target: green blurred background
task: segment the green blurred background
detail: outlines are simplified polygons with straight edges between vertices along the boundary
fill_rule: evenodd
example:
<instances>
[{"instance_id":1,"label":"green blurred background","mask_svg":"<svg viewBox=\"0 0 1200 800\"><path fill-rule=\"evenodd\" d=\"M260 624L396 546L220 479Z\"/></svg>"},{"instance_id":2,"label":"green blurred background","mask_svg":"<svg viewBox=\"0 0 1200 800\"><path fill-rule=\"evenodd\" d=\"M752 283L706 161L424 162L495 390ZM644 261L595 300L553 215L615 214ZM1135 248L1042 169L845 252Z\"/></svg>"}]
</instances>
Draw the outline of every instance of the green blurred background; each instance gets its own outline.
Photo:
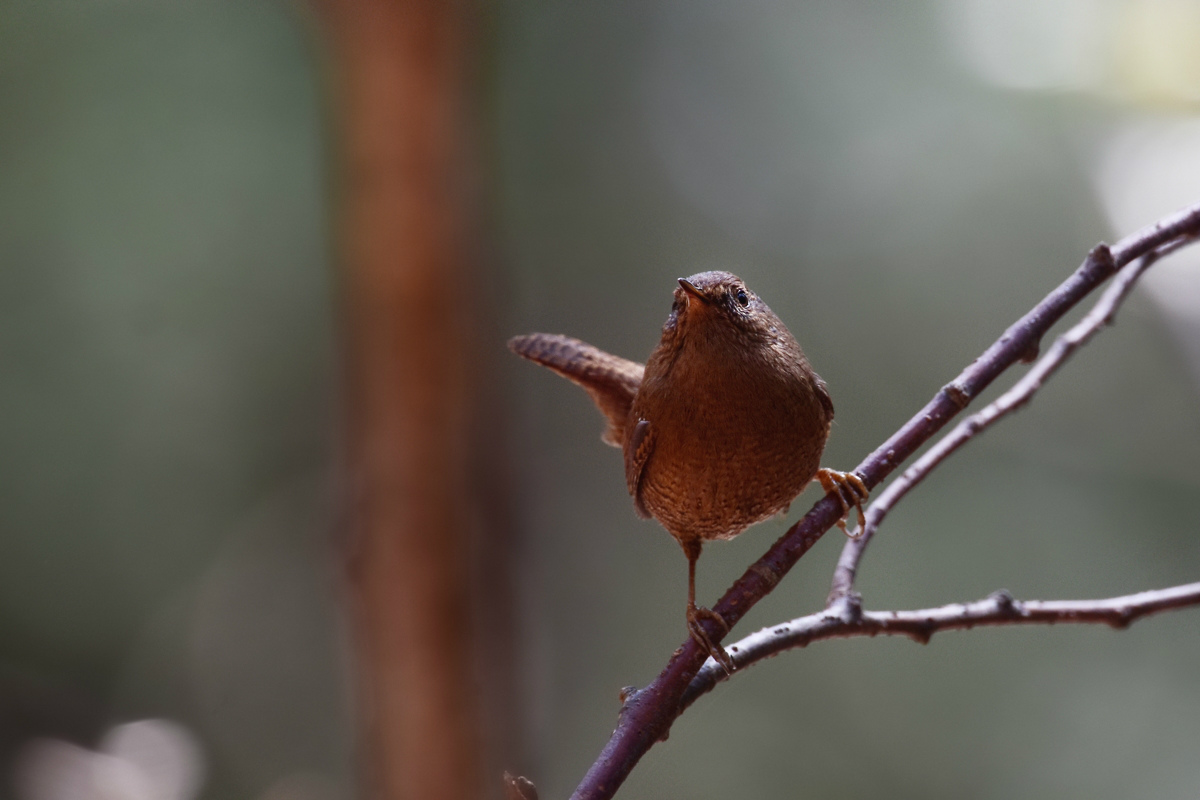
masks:
<instances>
[{"instance_id":1,"label":"green blurred background","mask_svg":"<svg viewBox=\"0 0 1200 800\"><path fill-rule=\"evenodd\" d=\"M328 104L318 21L303 3L164 0L0 0L0 796L36 800L142 797L130 788L81 793L82 776L157 752L156 797L333 800L355 795L350 674L331 529L337 381ZM480 131L493 253L504 287L493 310L504 332L564 332L640 360L656 343L676 277L715 267L738 272L786 321L831 389L838 413L825 464L848 470L1080 262L1086 252L1200 196L1200 3L1177 0L983 0L909 3L511 2L479 5ZM1200 616L1186 611L1148 620L1121 634L1098 628L988 630L940 635L926 648L901 640L828 641L757 666L696 704L632 774L622 797L1057 798L1195 797L1200 788ZM868 608L909 608L977 598L1003 586L1022 598L1102 597L1198 579L1200 510L1200 257L1185 251L1151 275L1117 321L1026 409L955 457L893 513L865 559L859 584ZM617 453L598 442L602 423L582 391L508 354L500 337L486 349L508 389L523 535L519 552L525 765L545 798L566 796L610 735L622 685L648 683L683 637L684 557L657 525L634 518ZM829 535L743 624L739 633L818 609L841 543ZM710 603L788 524L779 519L708 550L700 563L699 598Z\"/></svg>"}]
</instances>

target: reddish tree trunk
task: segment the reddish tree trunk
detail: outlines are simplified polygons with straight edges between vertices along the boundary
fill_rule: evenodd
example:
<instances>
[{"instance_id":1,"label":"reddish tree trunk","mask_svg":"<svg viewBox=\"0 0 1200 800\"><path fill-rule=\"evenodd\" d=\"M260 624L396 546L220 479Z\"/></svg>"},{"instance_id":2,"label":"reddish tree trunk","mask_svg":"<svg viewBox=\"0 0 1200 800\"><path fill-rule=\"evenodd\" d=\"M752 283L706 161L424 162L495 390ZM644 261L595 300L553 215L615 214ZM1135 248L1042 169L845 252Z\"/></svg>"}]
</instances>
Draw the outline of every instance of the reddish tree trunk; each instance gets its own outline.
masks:
<instances>
[{"instance_id":1,"label":"reddish tree trunk","mask_svg":"<svg viewBox=\"0 0 1200 800\"><path fill-rule=\"evenodd\" d=\"M469 459L471 313L467 285L470 228L464 200L464 8L455 1L378 0L325 0L322 9L331 44L336 116L335 140L340 146L340 224L347 378L350 579L358 657L359 707L363 717L360 747L372 797L462 800L478 796L480 787L479 701L474 691L467 508L472 486Z\"/></svg>"}]
</instances>

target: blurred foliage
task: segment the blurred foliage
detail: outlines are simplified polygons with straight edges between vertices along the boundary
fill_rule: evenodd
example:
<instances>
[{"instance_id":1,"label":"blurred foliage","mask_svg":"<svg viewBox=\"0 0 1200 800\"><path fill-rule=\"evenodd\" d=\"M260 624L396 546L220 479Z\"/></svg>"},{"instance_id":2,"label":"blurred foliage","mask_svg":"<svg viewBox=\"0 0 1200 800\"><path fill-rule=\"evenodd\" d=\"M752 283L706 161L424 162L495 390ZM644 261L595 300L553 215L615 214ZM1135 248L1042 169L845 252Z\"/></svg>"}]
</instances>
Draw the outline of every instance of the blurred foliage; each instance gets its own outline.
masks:
<instances>
[{"instance_id":1,"label":"blurred foliage","mask_svg":"<svg viewBox=\"0 0 1200 800\"><path fill-rule=\"evenodd\" d=\"M30 736L64 737L91 746L110 724L144 716L175 717L193 728L204 742L209 796L247 796L298 770L348 777L340 655L330 646L336 614L326 543L332 358L321 96L309 37L289 6L273 3L10 3L0 14L0 381L0 747L6 766ZM7 768L2 792L13 790Z\"/></svg>"},{"instance_id":2,"label":"blurred foliage","mask_svg":"<svg viewBox=\"0 0 1200 800\"><path fill-rule=\"evenodd\" d=\"M95 747L111 725L154 716L178 721L197 737L207 767L204 797L345 798L352 790L348 708L328 491L335 387L326 122L316 35L305 7L285 2L212 3L139 0L9 0L0 6L0 654L0 795L13 796L12 770L36 736ZM1117 237L1097 184L1108 141L1132 124L1190 120L1191 102L1176 89L1169 109L1104 86L1007 86L964 58L957 13L986 3L674 3L486 3L483 142L496 257L508 279L499 314L508 332L566 332L628 357L644 358L657 340L675 277L719 266L740 273L789 325L830 387L839 413L825 463L849 469L1076 265L1097 239ZM778 658L735 679L692 708L633 775L622 797L1071 797L1186 796L1199 784L1200 682L1195 612L1180 612L1115 633L1100 629L997 630L940 635L925 649L904 641L827 642ZM1021 597L1105 596L1196 579L1200 429L1191 359L1199 328L1137 293L1118 320L1026 409L952 460L893 514L865 560L860 585L869 608L912 607L980 597L1003 585ZM616 452L599 444L600 420L581 391L508 355L499 340L487 352L511 390L524 526L523 646L533 763L513 766L549 797L566 796L609 735L622 685L647 683L683 637L684 560L670 537L632 514ZM820 607L840 542L831 534L744 624L744 631ZM788 524L779 519L707 551L700 563L700 598L708 603Z\"/></svg>"}]
</instances>

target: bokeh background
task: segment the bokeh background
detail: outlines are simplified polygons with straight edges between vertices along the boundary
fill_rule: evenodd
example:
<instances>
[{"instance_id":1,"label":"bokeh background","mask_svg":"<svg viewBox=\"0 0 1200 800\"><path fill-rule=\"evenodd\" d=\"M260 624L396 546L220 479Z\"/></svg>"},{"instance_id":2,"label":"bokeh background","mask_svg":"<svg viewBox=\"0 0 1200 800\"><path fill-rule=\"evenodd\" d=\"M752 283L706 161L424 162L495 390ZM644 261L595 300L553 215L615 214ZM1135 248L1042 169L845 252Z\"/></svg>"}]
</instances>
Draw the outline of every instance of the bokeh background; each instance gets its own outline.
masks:
<instances>
[{"instance_id":1,"label":"bokeh background","mask_svg":"<svg viewBox=\"0 0 1200 800\"><path fill-rule=\"evenodd\" d=\"M513 2L476 6L477 131L496 337L483 348L506 401L517 509L520 707L513 747L545 798L568 795L612 731L620 686L647 684L682 639L686 563L673 540L632 513L617 452L599 443L600 419L580 390L506 352L503 337L533 330L567 333L639 360L655 345L676 277L718 267L738 272L786 321L831 389L838 412L825 463L848 470L1078 264L1087 250L1200 198L1200 6L1186 0L973 0L901 3ZM357 795L352 681L332 492L339 412L333 132L321 22L303 2L208 3L173 0L5 0L0 3L0 798L243 798L337 800ZM632 774L622 797L1194 797L1200 788L1200 622L1186 610L1115 632L1087 627L941 634L926 648L901 640L824 642L753 668L697 703ZM955 457L893 513L865 559L859 585L869 608L911 608L981 597L1002 586L1023 598L1101 597L1196 580L1200 572L1200 256L1187 251L1154 268L1117 320L1023 411ZM820 608L841 542L829 535L742 624L739 633ZM788 525L782 518L705 551L698 592L709 603Z\"/></svg>"}]
</instances>

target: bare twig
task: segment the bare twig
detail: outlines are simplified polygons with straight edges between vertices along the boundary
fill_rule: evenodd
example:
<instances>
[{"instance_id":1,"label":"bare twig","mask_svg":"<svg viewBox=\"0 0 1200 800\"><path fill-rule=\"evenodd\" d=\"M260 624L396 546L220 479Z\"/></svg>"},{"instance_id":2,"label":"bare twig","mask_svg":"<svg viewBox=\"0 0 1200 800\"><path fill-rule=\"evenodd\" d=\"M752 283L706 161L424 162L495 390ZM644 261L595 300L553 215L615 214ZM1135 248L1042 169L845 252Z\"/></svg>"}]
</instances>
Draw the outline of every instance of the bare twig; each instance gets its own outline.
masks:
<instances>
[{"instance_id":1,"label":"bare twig","mask_svg":"<svg viewBox=\"0 0 1200 800\"><path fill-rule=\"evenodd\" d=\"M1066 294L1070 285L1088 270L1088 260L1109 259L1114 271L1129 266L1125 276L1114 283L1089 315L1055 343L1055 347L1017 384L995 403L1011 403L1001 413L990 415L988 407L963 422L914 464L870 505L862 533L842 547L829 592L829 604L838 603L851 593L859 562L883 518L904 494L955 450L984 428L1024 404L1071 354L1107 324L1138 278L1155 261L1178 248L1193 242L1200 231L1200 206L1193 206L1140 230L1110 249L1102 245L1094 248L1078 271L1004 333L1000 339L941 392L965 382L964 378L1010 336L1018 337L1059 294ZM1062 339L1086 332L1086 337L1076 344ZM1037 340L1024 361L1032 361L1037 355ZM918 420L919 415L908 422L901 432ZM1072 306L1082 299L1082 295L1072 300ZM1051 324L1063 315L1059 312Z\"/></svg>"},{"instance_id":2,"label":"bare twig","mask_svg":"<svg viewBox=\"0 0 1200 800\"><path fill-rule=\"evenodd\" d=\"M1168 610L1200 605L1200 582L1101 600L1041 601L1014 600L1006 590L1000 590L979 601L909 611L862 612L844 616L826 611L799 618L756 632L727 648L738 670L789 649L806 646L811 642L828 639L883 635L903 635L923 644L939 631L969 629L980 626L1045 625L1062 623L1105 624L1120 630L1142 617ZM681 700L680 712L728 676L722 667L710 661L698 673Z\"/></svg>"},{"instance_id":3,"label":"bare twig","mask_svg":"<svg viewBox=\"0 0 1200 800\"><path fill-rule=\"evenodd\" d=\"M1193 240L1186 238L1173 241L1145 254L1123 268L1091 310L1082 320L1058 338L1044 356L1011 388L989 405L965 419L926 452L869 505L863 527L845 547L833 580L830 602L835 603L852 588L857 567L868 542L891 509L951 454L1001 419L1027 404L1048 379L1081 347L1111 322L1138 279L1156 261Z\"/></svg>"},{"instance_id":4,"label":"bare twig","mask_svg":"<svg viewBox=\"0 0 1200 800\"><path fill-rule=\"evenodd\" d=\"M1079 269L1013 326L899 430L872 453L854 470L869 487L874 487L928 440L1014 362L1034 360L1042 336L1070 309L1122 267L1136 259L1173 244L1190 242L1200 230L1200 204L1164 219L1127 238L1111 249L1103 244L1093 249ZM616 729L572 797L578 800L610 799L644 753L666 735L680 711L685 692L705 661L705 655L691 638L678 649L655 681L640 691L628 691ZM824 497L733 584L713 609L732 627L755 605L840 517L843 509L837 499ZM843 608L854 605L850 592L863 542L851 542L840 558L833 593ZM712 623L706 628L712 641L719 642L724 634ZM830 612L836 617L840 609L831 606ZM847 552L857 545L857 554Z\"/></svg>"}]
</instances>

